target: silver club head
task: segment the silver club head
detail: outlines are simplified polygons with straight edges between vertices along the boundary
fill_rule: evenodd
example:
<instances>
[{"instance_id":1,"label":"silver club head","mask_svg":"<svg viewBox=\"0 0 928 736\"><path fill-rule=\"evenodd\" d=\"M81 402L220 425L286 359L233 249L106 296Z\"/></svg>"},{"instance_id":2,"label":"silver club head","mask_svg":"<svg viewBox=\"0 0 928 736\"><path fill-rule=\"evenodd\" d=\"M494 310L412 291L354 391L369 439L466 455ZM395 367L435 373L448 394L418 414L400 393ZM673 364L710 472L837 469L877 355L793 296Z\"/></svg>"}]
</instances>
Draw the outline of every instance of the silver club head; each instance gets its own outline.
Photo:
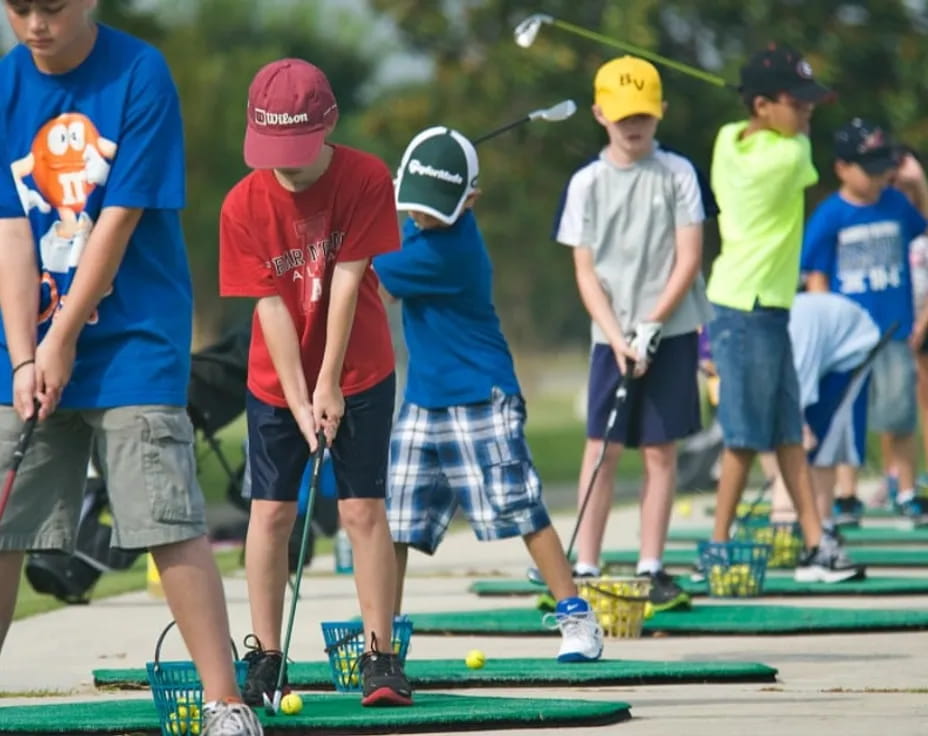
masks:
<instances>
[{"instance_id":1,"label":"silver club head","mask_svg":"<svg viewBox=\"0 0 928 736\"><path fill-rule=\"evenodd\" d=\"M514 38L517 45L524 48L530 47L534 42L542 25L552 23L554 19L552 16L544 14L534 14L525 19L518 24L514 30Z\"/></svg>"},{"instance_id":2,"label":"silver club head","mask_svg":"<svg viewBox=\"0 0 928 736\"><path fill-rule=\"evenodd\" d=\"M577 111L577 106L573 100L568 99L546 109L539 110L529 113L529 119L532 120L540 119L549 122L557 122L565 120L573 115Z\"/></svg>"},{"instance_id":3,"label":"silver club head","mask_svg":"<svg viewBox=\"0 0 928 736\"><path fill-rule=\"evenodd\" d=\"M275 715L279 714L282 697L282 691L278 688L274 694L273 700L268 697L267 693L262 693L264 708L267 715Z\"/></svg>"}]
</instances>

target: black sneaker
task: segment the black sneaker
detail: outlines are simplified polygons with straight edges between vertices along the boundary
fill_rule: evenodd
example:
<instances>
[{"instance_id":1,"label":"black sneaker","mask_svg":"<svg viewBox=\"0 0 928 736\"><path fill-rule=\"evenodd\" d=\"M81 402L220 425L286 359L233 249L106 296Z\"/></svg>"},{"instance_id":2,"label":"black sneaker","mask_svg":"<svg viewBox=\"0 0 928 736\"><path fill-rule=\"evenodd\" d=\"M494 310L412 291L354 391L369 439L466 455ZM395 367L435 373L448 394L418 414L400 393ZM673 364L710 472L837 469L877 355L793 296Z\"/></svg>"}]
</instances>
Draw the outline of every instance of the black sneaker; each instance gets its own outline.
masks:
<instances>
[{"instance_id":1,"label":"black sneaker","mask_svg":"<svg viewBox=\"0 0 928 736\"><path fill-rule=\"evenodd\" d=\"M835 526L859 526L864 510L864 506L860 499L855 496L841 497L835 499L833 507L833 515Z\"/></svg>"},{"instance_id":2,"label":"black sneaker","mask_svg":"<svg viewBox=\"0 0 928 736\"><path fill-rule=\"evenodd\" d=\"M649 601L654 612L668 611L677 608L690 607L691 603L690 596L686 593L682 589L666 571L662 569L654 573L645 573L637 577L645 577L650 579Z\"/></svg>"},{"instance_id":3,"label":"black sneaker","mask_svg":"<svg viewBox=\"0 0 928 736\"><path fill-rule=\"evenodd\" d=\"M398 655L391 652L386 653L377 651L377 642L374 636L372 643L372 650L364 653L359 662L362 684L362 706L412 706L412 688L406 676Z\"/></svg>"},{"instance_id":4,"label":"black sneaker","mask_svg":"<svg viewBox=\"0 0 928 736\"><path fill-rule=\"evenodd\" d=\"M814 582L835 583L850 580L856 580L863 579L866 575L865 568L852 562L834 537L826 533L822 537L818 547L805 551L800 557L793 578L798 582Z\"/></svg>"},{"instance_id":5,"label":"black sneaker","mask_svg":"<svg viewBox=\"0 0 928 736\"><path fill-rule=\"evenodd\" d=\"M249 651L244 655L243 659L248 665L246 680L242 692L242 698L247 705L254 707L262 706L265 693L271 700L276 692L279 670L283 663L283 656L280 650L265 650L258 639L254 634L249 634L244 641L245 646ZM286 694L290 691L285 667L281 693Z\"/></svg>"}]
</instances>

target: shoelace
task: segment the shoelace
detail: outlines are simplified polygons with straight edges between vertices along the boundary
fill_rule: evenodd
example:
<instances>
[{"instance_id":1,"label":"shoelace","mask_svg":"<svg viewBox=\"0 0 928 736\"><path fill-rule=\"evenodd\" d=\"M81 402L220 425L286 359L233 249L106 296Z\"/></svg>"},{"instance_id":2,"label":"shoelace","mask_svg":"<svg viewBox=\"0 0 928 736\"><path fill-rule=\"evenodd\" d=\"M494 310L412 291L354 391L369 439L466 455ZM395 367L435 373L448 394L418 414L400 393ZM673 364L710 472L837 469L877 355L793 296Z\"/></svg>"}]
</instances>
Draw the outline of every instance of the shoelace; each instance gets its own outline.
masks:
<instances>
[{"instance_id":1,"label":"shoelace","mask_svg":"<svg viewBox=\"0 0 928 736\"><path fill-rule=\"evenodd\" d=\"M599 629L599 624L592 612L585 611L574 613L548 613L543 616L542 622L545 627L552 630L559 628L566 637L577 634L584 634L595 635Z\"/></svg>"},{"instance_id":2,"label":"shoelace","mask_svg":"<svg viewBox=\"0 0 928 736\"><path fill-rule=\"evenodd\" d=\"M362 672L370 661L371 674L376 675L396 675L400 673L399 662L399 657L392 653L386 653L379 651L378 643L376 633L372 632L371 637L371 648L360 657L353 661L349 674L349 678L353 675L356 669L360 667Z\"/></svg>"}]
</instances>

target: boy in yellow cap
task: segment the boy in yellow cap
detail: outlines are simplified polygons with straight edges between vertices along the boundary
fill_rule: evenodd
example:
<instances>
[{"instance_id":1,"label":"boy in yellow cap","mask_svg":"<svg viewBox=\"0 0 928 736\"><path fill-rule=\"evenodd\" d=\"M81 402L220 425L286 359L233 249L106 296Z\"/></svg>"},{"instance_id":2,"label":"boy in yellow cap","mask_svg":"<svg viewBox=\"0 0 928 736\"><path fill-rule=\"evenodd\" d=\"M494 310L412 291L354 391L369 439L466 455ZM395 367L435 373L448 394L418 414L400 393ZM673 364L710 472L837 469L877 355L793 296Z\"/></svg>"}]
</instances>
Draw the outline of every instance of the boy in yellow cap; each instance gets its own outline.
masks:
<instances>
[{"instance_id":1,"label":"boy in yellow cap","mask_svg":"<svg viewBox=\"0 0 928 736\"><path fill-rule=\"evenodd\" d=\"M666 108L659 74L651 63L627 55L604 64L596 73L593 115L608 134L608 146L571 177L555 227L556 241L572 247L579 293L592 319L592 345L588 391L587 436L579 482L579 504L583 502L597 460L606 441L604 462L596 477L578 535L577 575L599 575L598 562L613 493L616 466L622 447L642 448L645 472L641 501L641 542L637 573L651 579L651 603L657 611L687 605L690 599L663 570L662 561L676 481L676 441L700 429L699 391L697 383L698 329L712 315L701 274L702 226L706 211L695 168L686 158L658 147L654 136ZM612 430L604 437L607 420L623 373L632 372L626 400L620 404Z\"/></svg>"}]
</instances>

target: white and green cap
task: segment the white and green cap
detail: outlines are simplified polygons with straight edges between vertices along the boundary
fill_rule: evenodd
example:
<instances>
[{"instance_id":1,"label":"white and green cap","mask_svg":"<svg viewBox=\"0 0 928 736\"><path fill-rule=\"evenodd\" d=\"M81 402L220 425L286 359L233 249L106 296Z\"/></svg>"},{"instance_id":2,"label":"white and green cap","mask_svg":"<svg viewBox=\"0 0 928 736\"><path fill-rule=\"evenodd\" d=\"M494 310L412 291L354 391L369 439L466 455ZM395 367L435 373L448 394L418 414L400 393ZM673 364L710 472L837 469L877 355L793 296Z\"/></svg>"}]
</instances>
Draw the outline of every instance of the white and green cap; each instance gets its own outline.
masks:
<instances>
[{"instance_id":1,"label":"white and green cap","mask_svg":"<svg viewBox=\"0 0 928 736\"><path fill-rule=\"evenodd\" d=\"M446 224L453 224L460 215L467 197L476 189L479 170L478 156L474 145L459 132L442 126L438 126L421 131L410 143L403 156L396 183L396 199L397 209L403 211L419 211L435 217Z\"/></svg>"}]
</instances>

